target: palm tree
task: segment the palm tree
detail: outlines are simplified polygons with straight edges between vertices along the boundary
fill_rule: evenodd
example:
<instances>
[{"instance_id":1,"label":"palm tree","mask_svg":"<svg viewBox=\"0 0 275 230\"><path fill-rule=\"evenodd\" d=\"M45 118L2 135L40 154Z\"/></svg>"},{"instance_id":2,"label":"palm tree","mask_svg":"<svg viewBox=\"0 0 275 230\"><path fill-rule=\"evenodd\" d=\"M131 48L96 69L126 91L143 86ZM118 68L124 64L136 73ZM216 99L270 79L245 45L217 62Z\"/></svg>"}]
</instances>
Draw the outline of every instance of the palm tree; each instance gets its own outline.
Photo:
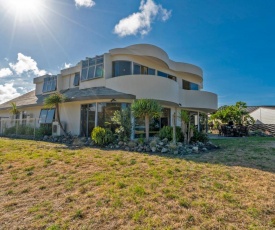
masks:
<instances>
[{"instance_id":1,"label":"palm tree","mask_svg":"<svg viewBox=\"0 0 275 230\"><path fill-rule=\"evenodd\" d=\"M16 115L20 113L20 112L17 108L16 102L11 102L11 105L12 107L9 112L13 115Z\"/></svg>"},{"instance_id":2,"label":"palm tree","mask_svg":"<svg viewBox=\"0 0 275 230\"><path fill-rule=\"evenodd\" d=\"M55 93L48 96L48 97L44 99L44 107L52 109L54 106L56 110L56 117L59 124L63 132L65 133L64 127L63 126L60 120L60 112L59 105L64 102L66 101L66 97L60 93Z\"/></svg>"},{"instance_id":3,"label":"palm tree","mask_svg":"<svg viewBox=\"0 0 275 230\"><path fill-rule=\"evenodd\" d=\"M149 138L149 122L150 118L156 118L160 117L162 112L162 108L160 104L156 101L152 99L139 99L137 100L136 100L132 103L131 108L134 117L144 118L145 120L146 139L148 142Z\"/></svg>"}]
</instances>

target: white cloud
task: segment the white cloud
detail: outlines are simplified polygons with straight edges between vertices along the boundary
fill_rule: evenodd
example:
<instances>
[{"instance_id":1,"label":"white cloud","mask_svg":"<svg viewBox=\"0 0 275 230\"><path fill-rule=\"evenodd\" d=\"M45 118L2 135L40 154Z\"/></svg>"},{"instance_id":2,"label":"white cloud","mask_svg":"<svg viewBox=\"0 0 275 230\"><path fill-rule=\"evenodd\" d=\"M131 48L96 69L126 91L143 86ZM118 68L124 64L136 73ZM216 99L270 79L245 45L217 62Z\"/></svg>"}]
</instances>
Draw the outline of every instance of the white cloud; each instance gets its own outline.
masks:
<instances>
[{"instance_id":1,"label":"white cloud","mask_svg":"<svg viewBox=\"0 0 275 230\"><path fill-rule=\"evenodd\" d=\"M114 33L117 34L121 37L125 37L126 36L139 34L144 35L148 34L151 29L151 23L155 20L158 15L162 21L166 21L171 15L171 10L168 10L164 8L160 5L154 4L156 3L152 0L142 0L139 8L140 12L134 13L125 18L121 19L114 29Z\"/></svg>"},{"instance_id":2,"label":"white cloud","mask_svg":"<svg viewBox=\"0 0 275 230\"><path fill-rule=\"evenodd\" d=\"M73 64L69 63L68 64L65 62L64 66L65 70L66 68L70 68L72 65Z\"/></svg>"},{"instance_id":3,"label":"white cloud","mask_svg":"<svg viewBox=\"0 0 275 230\"><path fill-rule=\"evenodd\" d=\"M8 68L3 68L1 69L0 70L0 78L9 76L13 75L13 72Z\"/></svg>"},{"instance_id":4,"label":"white cloud","mask_svg":"<svg viewBox=\"0 0 275 230\"><path fill-rule=\"evenodd\" d=\"M20 96L20 93L17 92L16 88L13 87L13 83L7 83L3 85L0 85L0 103L3 103L12 99L16 97Z\"/></svg>"},{"instance_id":5,"label":"white cloud","mask_svg":"<svg viewBox=\"0 0 275 230\"><path fill-rule=\"evenodd\" d=\"M78 7L93 7L96 3L92 0L75 0L75 5Z\"/></svg>"},{"instance_id":6,"label":"white cloud","mask_svg":"<svg viewBox=\"0 0 275 230\"><path fill-rule=\"evenodd\" d=\"M9 63L9 66L18 74L22 74L23 72L27 72L31 71L36 75L45 75L46 73L46 71L44 70L39 70L37 66L37 62L30 57L28 56L23 55L22 53L18 53L18 59L17 57L18 62L14 64L13 63Z\"/></svg>"}]
</instances>

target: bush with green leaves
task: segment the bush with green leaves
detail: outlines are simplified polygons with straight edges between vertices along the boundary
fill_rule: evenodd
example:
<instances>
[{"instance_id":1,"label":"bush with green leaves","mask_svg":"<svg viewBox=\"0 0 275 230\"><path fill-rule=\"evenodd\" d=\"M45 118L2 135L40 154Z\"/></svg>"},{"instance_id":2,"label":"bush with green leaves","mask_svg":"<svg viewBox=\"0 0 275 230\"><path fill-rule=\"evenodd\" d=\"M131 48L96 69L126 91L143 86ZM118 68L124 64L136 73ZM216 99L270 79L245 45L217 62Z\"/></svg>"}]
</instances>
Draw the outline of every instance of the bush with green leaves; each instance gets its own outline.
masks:
<instances>
[{"instance_id":1,"label":"bush with green leaves","mask_svg":"<svg viewBox=\"0 0 275 230\"><path fill-rule=\"evenodd\" d=\"M46 135L48 136L52 135L52 127L49 125L41 125L37 130L36 128L35 135L37 137L42 137Z\"/></svg>"},{"instance_id":2,"label":"bush with green leaves","mask_svg":"<svg viewBox=\"0 0 275 230\"><path fill-rule=\"evenodd\" d=\"M131 112L129 108L127 108L120 111L116 111L115 110L114 115L111 119L113 123L119 125L119 126L120 127L116 128L115 132L118 136L119 140L127 141L130 138L132 125L131 122Z\"/></svg>"},{"instance_id":3,"label":"bush with green leaves","mask_svg":"<svg viewBox=\"0 0 275 230\"><path fill-rule=\"evenodd\" d=\"M16 134L16 126L12 126L14 127L5 128L4 131L4 135L8 135L6 136Z\"/></svg>"},{"instance_id":4,"label":"bush with green leaves","mask_svg":"<svg viewBox=\"0 0 275 230\"><path fill-rule=\"evenodd\" d=\"M101 146L109 143L113 141L113 134L111 130L110 129L106 129L98 126L93 129L91 136L92 139L95 143L96 144Z\"/></svg>"},{"instance_id":5,"label":"bush with green leaves","mask_svg":"<svg viewBox=\"0 0 275 230\"><path fill-rule=\"evenodd\" d=\"M170 142L173 138L173 127L169 126L165 126L160 130L159 134L159 138L162 139L167 138ZM176 141L178 142L182 142L184 140L184 136L182 132L180 127L176 126Z\"/></svg>"},{"instance_id":6,"label":"bush with green leaves","mask_svg":"<svg viewBox=\"0 0 275 230\"><path fill-rule=\"evenodd\" d=\"M194 130L193 137L191 137L190 141L193 142L199 142L206 143L209 139L207 134L205 133L200 132L195 129Z\"/></svg>"}]
</instances>

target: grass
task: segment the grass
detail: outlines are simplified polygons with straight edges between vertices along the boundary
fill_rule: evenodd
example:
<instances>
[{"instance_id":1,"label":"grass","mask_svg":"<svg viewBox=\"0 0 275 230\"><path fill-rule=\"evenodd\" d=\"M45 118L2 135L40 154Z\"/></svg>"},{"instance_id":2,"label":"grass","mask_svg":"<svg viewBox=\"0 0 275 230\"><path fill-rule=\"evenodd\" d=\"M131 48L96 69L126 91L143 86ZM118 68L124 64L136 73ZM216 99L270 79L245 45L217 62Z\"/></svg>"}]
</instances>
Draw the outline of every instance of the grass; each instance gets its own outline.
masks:
<instances>
[{"instance_id":1,"label":"grass","mask_svg":"<svg viewBox=\"0 0 275 230\"><path fill-rule=\"evenodd\" d=\"M220 150L198 155L191 155L180 158L121 151L108 151L87 148L71 149L63 145L25 140L16 140L0 138L0 229L275 229L275 140L271 138L231 138L212 141L221 146Z\"/></svg>"}]
</instances>

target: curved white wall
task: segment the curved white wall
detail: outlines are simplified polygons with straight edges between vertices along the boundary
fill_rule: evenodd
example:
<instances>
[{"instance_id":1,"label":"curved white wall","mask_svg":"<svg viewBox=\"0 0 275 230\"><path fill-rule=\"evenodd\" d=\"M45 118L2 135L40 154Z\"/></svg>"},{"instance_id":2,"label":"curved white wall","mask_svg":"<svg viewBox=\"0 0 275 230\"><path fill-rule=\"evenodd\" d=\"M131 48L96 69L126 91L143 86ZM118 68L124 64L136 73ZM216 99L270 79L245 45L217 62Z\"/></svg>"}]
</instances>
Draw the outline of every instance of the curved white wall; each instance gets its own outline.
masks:
<instances>
[{"instance_id":1,"label":"curved white wall","mask_svg":"<svg viewBox=\"0 0 275 230\"><path fill-rule=\"evenodd\" d=\"M203 110L213 110L213 111L217 110L218 105L217 96L216 94L210 92L191 90L185 90L181 89L179 95L179 102L181 105L181 107L198 109L198 110L202 109Z\"/></svg>"},{"instance_id":2,"label":"curved white wall","mask_svg":"<svg viewBox=\"0 0 275 230\"><path fill-rule=\"evenodd\" d=\"M203 76L203 72L202 69L197 66L191 64L179 62L177 62L170 60L166 52L160 48L156 46L148 44L136 44L138 45L134 45L123 48L118 48L110 50L111 55L130 55L153 57L158 59L166 63L169 68L174 71L186 73L190 73L199 76L202 80Z\"/></svg>"},{"instance_id":3,"label":"curved white wall","mask_svg":"<svg viewBox=\"0 0 275 230\"><path fill-rule=\"evenodd\" d=\"M106 87L113 89L120 92L136 95L136 99L145 98L167 101L173 102L178 104L178 98L179 88L177 82L170 79L164 78L158 76L148 75L128 75L124 76L115 77L110 79L106 79Z\"/></svg>"}]
</instances>

